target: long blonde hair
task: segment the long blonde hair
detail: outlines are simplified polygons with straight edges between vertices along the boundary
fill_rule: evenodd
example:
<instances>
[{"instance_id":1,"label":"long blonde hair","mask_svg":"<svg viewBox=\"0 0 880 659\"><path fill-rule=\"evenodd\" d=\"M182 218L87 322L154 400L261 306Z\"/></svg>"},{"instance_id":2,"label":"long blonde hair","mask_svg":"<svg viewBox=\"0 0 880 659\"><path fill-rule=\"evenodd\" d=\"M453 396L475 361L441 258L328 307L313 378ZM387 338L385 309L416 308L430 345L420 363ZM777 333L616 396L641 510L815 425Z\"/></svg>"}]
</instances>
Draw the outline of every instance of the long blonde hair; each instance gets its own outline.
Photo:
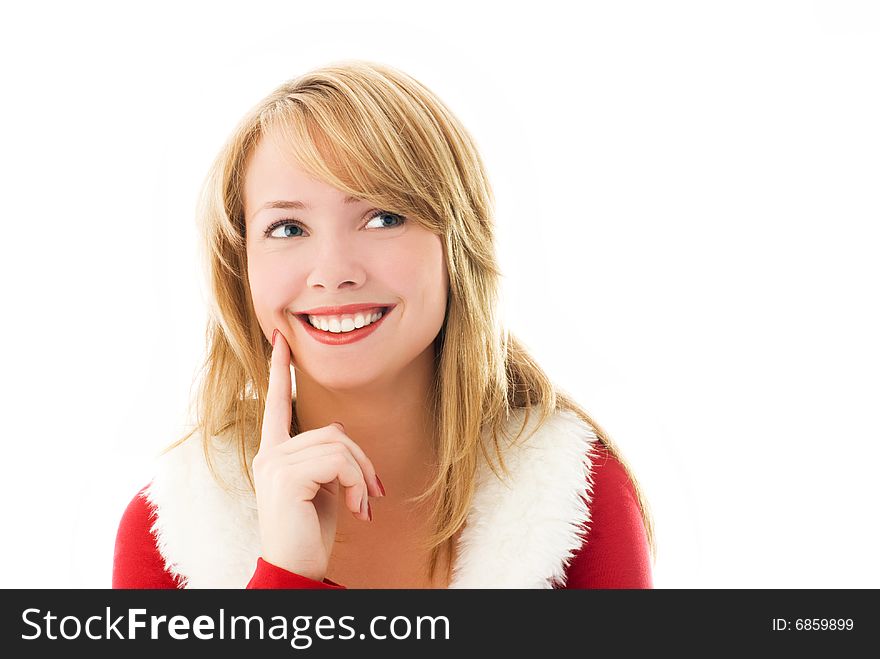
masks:
<instances>
[{"instance_id":1,"label":"long blonde hair","mask_svg":"<svg viewBox=\"0 0 880 659\"><path fill-rule=\"evenodd\" d=\"M455 535L464 527L472 498L480 452L489 461L480 434L488 429L503 473L508 474L498 439L512 408L539 409L539 427L557 410L569 410L593 428L601 443L622 463L634 486L654 561L656 556L652 518L637 480L610 436L571 398L554 385L517 338L503 326L499 313L499 267L495 255L494 196L473 138L434 93L408 75L387 65L361 60L344 60L321 67L282 84L247 112L217 156L203 185L197 209L203 261L211 291L205 355L196 397L195 426L166 452L200 429L206 458L214 476L225 487L212 464L210 440L224 431L230 433L252 491L251 461L258 447L267 390L271 347L258 324L250 295L246 263L246 236L242 195L245 167L260 138L280 140L310 174L339 190L411 219L444 239L450 284L445 321L434 343L436 372L428 405L435 422L436 473L426 490L412 501L434 501L429 510L432 533L424 548L429 553L428 576L432 580L444 555L447 580L451 576ZM294 398L291 435L299 434Z\"/></svg>"}]
</instances>

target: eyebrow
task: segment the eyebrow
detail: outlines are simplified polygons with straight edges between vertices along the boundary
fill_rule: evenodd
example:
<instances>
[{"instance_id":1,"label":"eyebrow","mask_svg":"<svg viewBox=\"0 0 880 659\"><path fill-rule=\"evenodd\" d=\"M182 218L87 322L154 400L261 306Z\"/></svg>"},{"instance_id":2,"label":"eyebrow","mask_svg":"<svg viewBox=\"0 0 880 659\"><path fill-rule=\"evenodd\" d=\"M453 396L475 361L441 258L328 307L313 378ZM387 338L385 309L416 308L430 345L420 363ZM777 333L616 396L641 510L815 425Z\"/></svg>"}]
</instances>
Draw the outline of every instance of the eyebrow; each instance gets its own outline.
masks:
<instances>
[{"instance_id":1,"label":"eyebrow","mask_svg":"<svg viewBox=\"0 0 880 659\"><path fill-rule=\"evenodd\" d=\"M267 209L295 209L306 210L311 208L310 205L298 200L278 200L265 203L260 210ZM344 200L344 204L348 205L360 203L364 200L351 196L347 196Z\"/></svg>"}]
</instances>

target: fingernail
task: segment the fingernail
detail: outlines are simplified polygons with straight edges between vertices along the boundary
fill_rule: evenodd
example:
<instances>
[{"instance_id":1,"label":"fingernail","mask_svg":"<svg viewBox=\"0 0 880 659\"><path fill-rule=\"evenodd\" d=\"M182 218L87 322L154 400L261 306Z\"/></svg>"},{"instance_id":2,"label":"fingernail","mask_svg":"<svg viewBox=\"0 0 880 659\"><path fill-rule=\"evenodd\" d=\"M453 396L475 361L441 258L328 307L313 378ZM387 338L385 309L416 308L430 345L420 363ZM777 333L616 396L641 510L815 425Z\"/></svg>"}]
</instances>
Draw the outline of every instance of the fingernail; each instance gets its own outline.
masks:
<instances>
[{"instance_id":1,"label":"fingernail","mask_svg":"<svg viewBox=\"0 0 880 659\"><path fill-rule=\"evenodd\" d=\"M344 425L340 422L336 421L332 422L340 426L340 428L344 433L345 431Z\"/></svg>"},{"instance_id":2,"label":"fingernail","mask_svg":"<svg viewBox=\"0 0 880 659\"><path fill-rule=\"evenodd\" d=\"M275 342L275 341L278 331L277 327L276 329L274 329L272 337L272 345L274 348Z\"/></svg>"},{"instance_id":3,"label":"fingernail","mask_svg":"<svg viewBox=\"0 0 880 659\"><path fill-rule=\"evenodd\" d=\"M386 492L384 487L377 473L376 475L376 480L379 488L382 494L382 496L386 496Z\"/></svg>"}]
</instances>

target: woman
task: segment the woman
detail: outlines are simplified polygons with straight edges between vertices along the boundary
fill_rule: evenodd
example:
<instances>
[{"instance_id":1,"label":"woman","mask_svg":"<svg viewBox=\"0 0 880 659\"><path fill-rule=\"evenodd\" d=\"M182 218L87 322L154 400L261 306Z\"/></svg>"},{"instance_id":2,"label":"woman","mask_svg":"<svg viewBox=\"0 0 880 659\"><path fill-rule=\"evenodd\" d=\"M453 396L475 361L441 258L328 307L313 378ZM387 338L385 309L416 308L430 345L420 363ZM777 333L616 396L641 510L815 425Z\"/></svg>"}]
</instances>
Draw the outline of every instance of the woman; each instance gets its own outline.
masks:
<instances>
[{"instance_id":1,"label":"woman","mask_svg":"<svg viewBox=\"0 0 880 659\"><path fill-rule=\"evenodd\" d=\"M651 519L636 481L613 442L578 405L556 387L499 319L499 271L495 255L493 195L474 141L445 105L419 82L390 66L349 60L317 69L280 86L246 115L220 153L205 184L198 211L213 300L195 428L161 455L154 479L134 497L122 517L116 544L113 585L120 588L201 587L298 588L650 588L654 547Z\"/></svg>"}]
</instances>

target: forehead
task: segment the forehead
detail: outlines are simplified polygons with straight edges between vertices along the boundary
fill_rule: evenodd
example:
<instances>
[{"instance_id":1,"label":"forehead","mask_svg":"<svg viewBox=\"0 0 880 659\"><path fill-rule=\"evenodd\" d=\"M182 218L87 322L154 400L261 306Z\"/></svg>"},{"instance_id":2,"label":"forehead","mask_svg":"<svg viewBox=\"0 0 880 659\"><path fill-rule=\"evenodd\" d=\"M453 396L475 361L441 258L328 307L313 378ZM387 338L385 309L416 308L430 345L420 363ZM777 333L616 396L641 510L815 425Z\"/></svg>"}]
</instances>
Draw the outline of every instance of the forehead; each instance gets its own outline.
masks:
<instances>
[{"instance_id":1,"label":"forehead","mask_svg":"<svg viewBox=\"0 0 880 659\"><path fill-rule=\"evenodd\" d=\"M249 220L267 203L279 200L298 200L314 206L330 205L343 202L345 196L343 192L313 177L298 164L291 153L283 151L274 141L263 136L259 141L248 158L244 172L243 191L245 217Z\"/></svg>"},{"instance_id":2,"label":"forehead","mask_svg":"<svg viewBox=\"0 0 880 659\"><path fill-rule=\"evenodd\" d=\"M262 137L253 149L246 163L244 175L244 191L247 200L256 204L265 201L258 198L260 194L273 191L288 191L292 188L298 190L320 183L311 178L294 159L292 154L284 152L270 139Z\"/></svg>"}]
</instances>

